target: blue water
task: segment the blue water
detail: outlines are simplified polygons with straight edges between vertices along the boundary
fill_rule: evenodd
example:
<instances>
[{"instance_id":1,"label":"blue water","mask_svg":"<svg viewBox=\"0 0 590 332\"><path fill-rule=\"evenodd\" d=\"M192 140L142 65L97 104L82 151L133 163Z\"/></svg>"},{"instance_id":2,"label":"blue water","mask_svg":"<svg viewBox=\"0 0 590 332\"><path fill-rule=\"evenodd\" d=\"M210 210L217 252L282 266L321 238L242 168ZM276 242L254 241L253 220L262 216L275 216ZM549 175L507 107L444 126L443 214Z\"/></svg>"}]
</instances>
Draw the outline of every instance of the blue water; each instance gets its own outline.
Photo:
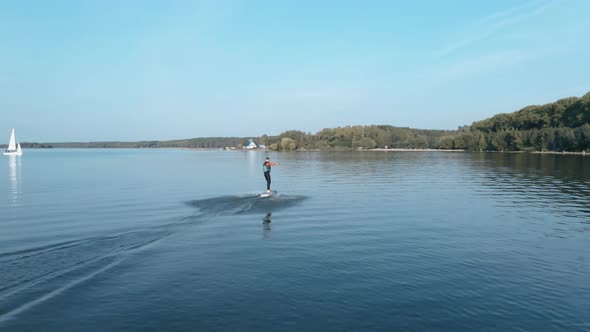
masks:
<instances>
[{"instance_id":1,"label":"blue water","mask_svg":"<svg viewBox=\"0 0 590 332\"><path fill-rule=\"evenodd\" d=\"M269 153L281 165L273 168L274 197L261 199L255 196L266 188L261 168L265 154L258 152L169 150L55 150L26 150L24 156L0 161L0 331L541 331L590 331L590 157L578 156L483 153L315 152Z\"/></svg>"}]
</instances>

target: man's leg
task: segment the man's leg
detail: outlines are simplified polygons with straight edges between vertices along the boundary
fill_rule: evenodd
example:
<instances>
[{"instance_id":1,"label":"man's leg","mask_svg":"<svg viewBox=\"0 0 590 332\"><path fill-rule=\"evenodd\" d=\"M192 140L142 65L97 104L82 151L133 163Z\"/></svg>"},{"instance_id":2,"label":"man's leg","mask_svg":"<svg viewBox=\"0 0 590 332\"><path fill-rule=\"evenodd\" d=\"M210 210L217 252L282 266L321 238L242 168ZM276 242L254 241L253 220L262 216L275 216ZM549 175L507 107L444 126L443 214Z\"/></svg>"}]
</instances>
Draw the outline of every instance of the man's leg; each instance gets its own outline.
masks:
<instances>
[{"instance_id":1,"label":"man's leg","mask_svg":"<svg viewBox=\"0 0 590 332\"><path fill-rule=\"evenodd\" d=\"M271 179L270 174L269 172L265 172L264 174L267 184L267 190L270 190Z\"/></svg>"}]
</instances>

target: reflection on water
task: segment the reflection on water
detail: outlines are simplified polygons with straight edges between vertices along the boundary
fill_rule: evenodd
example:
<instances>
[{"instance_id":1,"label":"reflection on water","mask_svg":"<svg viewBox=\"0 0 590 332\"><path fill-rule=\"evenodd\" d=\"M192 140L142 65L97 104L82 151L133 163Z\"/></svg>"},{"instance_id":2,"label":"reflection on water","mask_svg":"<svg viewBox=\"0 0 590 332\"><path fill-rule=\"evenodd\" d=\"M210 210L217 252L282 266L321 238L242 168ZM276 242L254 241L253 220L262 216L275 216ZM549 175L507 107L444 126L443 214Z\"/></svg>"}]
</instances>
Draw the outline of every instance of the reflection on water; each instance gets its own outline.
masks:
<instances>
[{"instance_id":1,"label":"reflection on water","mask_svg":"<svg viewBox=\"0 0 590 332\"><path fill-rule=\"evenodd\" d=\"M306 196L296 195L283 195L276 193L275 195L266 198L262 198L257 195L227 196L216 197L205 199L187 202L188 205L198 208L202 213L213 216L222 215L257 214L266 214L264 221L270 223L271 212L281 210L298 204L307 198Z\"/></svg>"},{"instance_id":2,"label":"reflection on water","mask_svg":"<svg viewBox=\"0 0 590 332\"><path fill-rule=\"evenodd\" d=\"M590 215L590 189L588 185L590 178L590 170L587 166L587 158L580 156L561 156L549 155L515 154L488 155L482 154L479 160L473 158L472 162L476 171L475 176L482 185L478 190L486 195L491 187L495 190L495 197L511 207L522 207L528 209L541 209L565 217L572 217L577 220L586 221L579 216Z\"/></svg>"},{"instance_id":3,"label":"reflection on water","mask_svg":"<svg viewBox=\"0 0 590 332\"><path fill-rule=\"evenodd\" d=\"M535 154L475 154L469 159L472 169L471 174L465 177L468 181L476 184L476 192L484 198L492 201L502 217L523 220L529 223L536 223L545 227L544 235L553 237L566 238L590 231L590 188L588 184L590 180L590 170L587 157L581 156L541 155Z\"/></svg>"},{"instance_id":4,"label":"reflection on water","mask_svg":"<svg viewBox=\"0 0 590 332\"><path fill-rule=\"evenodd\" d=\"M272 213L269 209L263 219L263 238L267 238L270 237L271 227L271 221Z\"/></svg>"},{"instance_id":5,"label":"reflection on water","mask_svg":"<svg viewBox=\"0 0 590 332\"><path fill-rule=\"evenodd\" d=\"M21 176L21 158L18 156L8 156L9 170L9 175L11 195L11 206L17 206L19 199L20 189L19 184Z\"/></svg>"},{"instance_id":6,"label":"reflection on water","mask_svg":"<svg viewBox=\"0 0 590 332\"><path fill-rule=\"evenodd\" d=\"M197 208L206 216L230 215L251 214L259 214L263 216L262 220L263 230L263 238L269 238L271 230L272 213L290 207L294 206L300 203L309 197L298 195L284 195L276 193L270 197L262 198L257 195L224 196L186 202L188 205Z\"/></svg>"}]
</instances>

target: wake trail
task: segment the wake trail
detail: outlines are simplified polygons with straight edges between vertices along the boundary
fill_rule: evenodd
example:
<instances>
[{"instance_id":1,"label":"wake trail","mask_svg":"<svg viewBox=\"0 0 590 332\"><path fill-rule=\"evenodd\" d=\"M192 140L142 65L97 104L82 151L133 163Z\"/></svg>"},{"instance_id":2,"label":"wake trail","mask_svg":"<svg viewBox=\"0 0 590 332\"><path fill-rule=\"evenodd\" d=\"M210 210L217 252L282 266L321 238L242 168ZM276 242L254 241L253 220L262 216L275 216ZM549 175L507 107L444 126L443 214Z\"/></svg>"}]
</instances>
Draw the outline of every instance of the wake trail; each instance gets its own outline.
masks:
<instances>
[{"instance_id":1,"label":"wake trail","mask_svg":"<svg viewBox=\"0 0 590 332\"><path fill-rule=\"evenodd\" d=\"M178 232L187 227L210 221L221 215L264 214L294 206L307 198L306 196L284 195L277 194L267 198L261 198L256 195L223 196L185 202L190 206L198 209L198 213L182 217L170 222L140 229L114 234L67 241L9 252L0 253L0 325L30 309L90 280L117 266L132 253Z\"/></svg>"}]
</instances>

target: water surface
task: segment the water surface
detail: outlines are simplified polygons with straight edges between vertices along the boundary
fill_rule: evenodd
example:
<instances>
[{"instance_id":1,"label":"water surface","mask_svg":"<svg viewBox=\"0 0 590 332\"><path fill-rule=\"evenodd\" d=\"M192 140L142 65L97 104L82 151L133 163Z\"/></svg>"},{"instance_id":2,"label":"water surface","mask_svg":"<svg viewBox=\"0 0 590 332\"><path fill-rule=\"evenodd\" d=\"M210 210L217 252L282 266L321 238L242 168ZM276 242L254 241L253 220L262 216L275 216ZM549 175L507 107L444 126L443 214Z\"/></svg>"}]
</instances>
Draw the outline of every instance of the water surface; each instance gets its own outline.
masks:
<instances>
[{"instance_id":1,"label":"water surface","mask_svg":"<svg viewBox=\"0 0 590 332\"><path fill-rule=\"evenodd\" d=\"M0 159L0 327L1 331L105 331L109 330L272 331L375 331L590 331L590 183L590 157L576 156L485 153L298 152L269 154L280 166L273 168L273 186L279 193L269 200L255 197L266 188L261 167L265 154L258 152L158 150L57 150L26 150L24 157Z\"/></svg>"}]
</instances>

